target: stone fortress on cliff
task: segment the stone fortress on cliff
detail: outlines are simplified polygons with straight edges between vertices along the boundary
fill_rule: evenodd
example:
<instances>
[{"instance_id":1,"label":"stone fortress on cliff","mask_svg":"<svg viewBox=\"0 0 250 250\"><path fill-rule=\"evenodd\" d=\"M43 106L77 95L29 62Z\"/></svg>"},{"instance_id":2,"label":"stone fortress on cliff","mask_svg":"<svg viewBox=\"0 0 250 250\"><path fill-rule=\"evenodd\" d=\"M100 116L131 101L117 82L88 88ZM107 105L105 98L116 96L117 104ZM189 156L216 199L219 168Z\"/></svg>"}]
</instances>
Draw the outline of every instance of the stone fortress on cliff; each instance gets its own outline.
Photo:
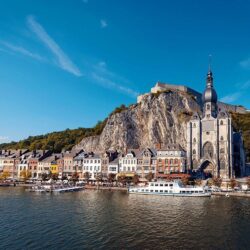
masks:
<instances>
[{"instance_id":1,"label":"stone fortress on cliff","mask_svg":"<svg viewBox=\"0 0 250 250\"><path fill-rule=\"evenodd\" d=\"M196 99L198 103L202 106L202 94L191 88L184 85L180 85L172 84L167 83L157 82L155 86L151 88L151 89L150 93L143 94L138 96L137 99L137 103L140 103L144 97L150 94L155 94L171 90L174 91L178 91L190 94ZM218 108L220 109L238 113L242 113L243 114L249 112L244 106L238 105L234 105L228 104L218 101Z\"/></svg>"}]
</instances>

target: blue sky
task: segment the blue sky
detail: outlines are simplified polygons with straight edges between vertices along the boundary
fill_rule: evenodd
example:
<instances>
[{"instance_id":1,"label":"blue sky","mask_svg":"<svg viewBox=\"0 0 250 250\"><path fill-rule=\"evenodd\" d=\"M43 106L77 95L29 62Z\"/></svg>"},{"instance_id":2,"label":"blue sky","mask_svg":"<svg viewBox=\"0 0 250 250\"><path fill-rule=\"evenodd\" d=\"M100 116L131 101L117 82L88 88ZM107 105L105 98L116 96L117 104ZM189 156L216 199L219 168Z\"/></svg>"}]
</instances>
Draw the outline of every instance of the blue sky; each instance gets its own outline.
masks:
<instances>
[{"instance_id":1,"label":"blue sky","mask_svg":"<svg viewBox=\"0 0 250 250\"><path fill-rule=\"evenodd\" d=\"M95 125L98 120L102 120L116 107L123 103L127 105L136 102L137 93L146 93L158 81L187 85L203 92L208 65L208 55L213 54L212 65L217 93L220 99L229 103L244 105L250 109L250 1L231 1L213 0L205 1L129 0L124 1L114 0L21 0L0 1L0 105L1 109L0 136L0 143L13 140L17 140L33 135L62 130L67 128L88 127Z\"/></svg>"}]
</instances>

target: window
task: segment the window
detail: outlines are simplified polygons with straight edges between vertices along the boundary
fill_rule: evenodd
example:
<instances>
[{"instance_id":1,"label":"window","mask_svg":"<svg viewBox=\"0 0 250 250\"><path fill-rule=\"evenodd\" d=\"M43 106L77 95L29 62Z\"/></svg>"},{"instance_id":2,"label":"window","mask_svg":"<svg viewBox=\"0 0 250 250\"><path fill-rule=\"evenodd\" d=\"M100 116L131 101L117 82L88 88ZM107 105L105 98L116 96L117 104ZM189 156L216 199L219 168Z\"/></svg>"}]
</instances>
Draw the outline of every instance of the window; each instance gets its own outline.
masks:
<instances>
[{"instance_id":1,"label":"window","mask_svg":"<svg viewBox=\"0 0 250 250\"><path fill-rule=\"evenodd\" d=\"M196 154L196 150L194 148L193 152L194 156Z\"/></svg>"},{"instance_id":2,"label":"window","mask_svg":"<svg viewBox=\"0 0 250 250\"><path fill-rule=\"evenodd\" d=\"M194 138L193 141L193 143L196 143L196 138Z\"/></svg>"},{"instance_id":3,"label":"window","mask_svg":"<svg viewBox=\"0 0 250 250\"><path fill-rule=\"evenodd\" d=\"M220 162L220 169L224 170L225 168L225 163L224 159L221 159Z\"/></svg>"},{"instance_id":4,"label":"window","mask_svg":"<svg viewBox=\"0 0 250 250\"><path fill-rule=\"evenodd\" d=\"M163 184L160 184L160 186L163 186Z\"/></svg>"},{"instance_id":5,"label":"window","mask_svg":"<svg viewBox=\"0 0 250 250\"><path fill-rule=\"evenodd\" d=\"M193 123L193 127L196 128L196 123Z\"/></svg>"},{"instance_id":6,"label":"window","mask_svg":"<svg viewBox=\"0 0 250 250\"><path fill-rule=\"evenodd\" d=\"M220 151L221 154L224 154L225 153L225 149L223 148L221 148Z\"/></svg>"},{"instance_id":7,"label":"window","mask_svg":"<svg viewBox=\"0 0 250 250\"><path fill-rule=\"evenodd\" d=\"M161 194L163 191L164 190L160 190Z\"/></svg>"},{"instance_id":8,"label":"window","mask_svg":"<svg viewBox=\"0 0 250 250\"><path fill-rule=\"evenodd\" d=\"M168 193L168 190L163 191L166 193Z\"/></svg>"},{"instance_id":9,"label":"window","mask_svg":"<svg viewBox=\"0 0 250 250\"><path fill-rule=\"evenodd\" d=\"M203 156L208 157L213 157L213 146L211 142L206 142L203 147Z\"/></svg>"},{"instance_id":10,"label":"window","mask_svg":"<svg viewBox=\"0 0 250 250\"><path fill-rule=\"evenodd\" d=\"M223 125L223 121L221 119L220 124L221 125Z\"/></svg>"},{"instance_id":11,"label":"window","mask_svg":"<svg viewBox=\"0 0 250 250\"><path fill-rule=\"evenodd\" d=\"M210 110L210 104L207 104L207 110Z\"/></svg>"},{"instance_id":12,"label":"window","mask_svg":"<svg viewBox=\"0 0 250 250\"><path fill-rule=\"evenodd\" d=\"M165 187L168 187L168 184L165 184Z\"/></svg>"},{"instance_id":13,"label":"window","mask_svg":"<svg viewBox=\"0 0 250 250\"><path fill-rule=\"evenodd\" d=\"M223 135L222 137L221 135L220 140L223 141L224 139Z\"/></svg>"},{"instance_id":14,"label":"window","mask_svg":"<svg viewBox=\"0 0 250 250\"><path fill-rule=\"evenodd\" d=\"M158 186L158 184L155 184L155 186Z\"/></svg>"}]
</instances>

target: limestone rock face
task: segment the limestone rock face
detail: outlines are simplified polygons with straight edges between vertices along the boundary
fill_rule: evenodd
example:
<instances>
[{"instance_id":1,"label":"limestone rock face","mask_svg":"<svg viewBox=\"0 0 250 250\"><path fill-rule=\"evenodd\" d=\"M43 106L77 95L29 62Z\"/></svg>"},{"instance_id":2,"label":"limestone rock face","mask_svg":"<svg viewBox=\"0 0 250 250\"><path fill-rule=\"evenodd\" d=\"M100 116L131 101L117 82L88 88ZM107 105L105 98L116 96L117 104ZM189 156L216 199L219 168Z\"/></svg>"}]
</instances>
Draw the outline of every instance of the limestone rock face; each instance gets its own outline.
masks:
<instances>
[{"instance_id":1,"label":"limestone rock face","mask_svg":"<svg viewBox=\"0 0 250 250\"><path fill-rule=\"evenodd\" d=\"M178 91L170 91L159 94L149 94L143 97L140 104L131 105L127 110L111 115L108 119L107 123L100 136L90 137L84 138L75 148L80 148L89 151L101 151L111 149L123 150L126 148L153 147L157 144L178 143L186 150L186 122L189 121L194 112L201 113L201 108L192 95Z\"/></svg>"}]
</instances>

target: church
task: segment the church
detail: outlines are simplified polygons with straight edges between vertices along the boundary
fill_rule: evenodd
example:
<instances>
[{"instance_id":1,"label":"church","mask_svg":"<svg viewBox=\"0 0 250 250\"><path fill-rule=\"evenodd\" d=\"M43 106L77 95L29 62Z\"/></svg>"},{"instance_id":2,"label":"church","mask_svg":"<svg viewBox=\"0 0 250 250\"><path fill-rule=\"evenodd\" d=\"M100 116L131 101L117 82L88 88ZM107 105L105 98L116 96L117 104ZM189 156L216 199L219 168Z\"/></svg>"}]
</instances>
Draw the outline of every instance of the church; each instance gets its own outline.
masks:
<instances>
[{"instance_id":1,"label":"church","mask_svg":"<svg viewBox=\"0 0 250 250\"><path fill-rule=\"evenodd\" d=\"M213 85L213 75L211 69L209 68L206 81L206 87L202 96L203 110L202 115L195 113L187 124L187 162L188 170L202 173L204 175L211 177L218 177L224 179L239 177L245 175L245 155L241 133L233 131L231 115L226 110L222 110L218 104L216 92Z\"/></svg>"}]
</instances>

